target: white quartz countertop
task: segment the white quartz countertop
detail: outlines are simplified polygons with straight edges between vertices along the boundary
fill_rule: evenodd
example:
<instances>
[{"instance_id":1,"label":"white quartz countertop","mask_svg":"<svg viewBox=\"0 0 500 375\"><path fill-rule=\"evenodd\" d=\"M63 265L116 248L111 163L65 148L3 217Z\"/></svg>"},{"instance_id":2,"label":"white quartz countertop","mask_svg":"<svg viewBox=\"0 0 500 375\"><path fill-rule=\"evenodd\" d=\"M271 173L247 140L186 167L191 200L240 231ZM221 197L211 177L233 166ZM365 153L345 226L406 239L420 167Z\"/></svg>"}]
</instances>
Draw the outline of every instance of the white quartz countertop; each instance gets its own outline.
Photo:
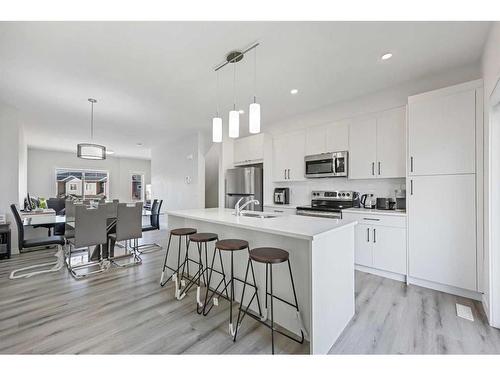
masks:
<instances>
[{"instance_id":1,"label":"white quartz countertop","mask_svg":"<svg viewBox=\"0 0 500 375\"><path fill-rule=\"evenodd\" d=\"M384 215L391 216L401 216L406 217L407 215L406 211L390 210L371 209L361 208L350 208L342 210L342 212L349 213L370 214Z\"/></svg>"},{"instance_id":2,"label":"white quartz countertop","mask_svg":"<svg viewBox=\"0 0 500 375\"><path fill-rule=\"evenodd\" d=\"M271 213L277 217L269 218L258 218L239 216L233 215L234 209L214 208L208 208L206 209L170 210L165 213L170 216L178 217L237 227L257 231L292 237L309 240L313 240L323 234L357 224L357 220L335 219L331 219Z\"/></svg>"}]
</instances>

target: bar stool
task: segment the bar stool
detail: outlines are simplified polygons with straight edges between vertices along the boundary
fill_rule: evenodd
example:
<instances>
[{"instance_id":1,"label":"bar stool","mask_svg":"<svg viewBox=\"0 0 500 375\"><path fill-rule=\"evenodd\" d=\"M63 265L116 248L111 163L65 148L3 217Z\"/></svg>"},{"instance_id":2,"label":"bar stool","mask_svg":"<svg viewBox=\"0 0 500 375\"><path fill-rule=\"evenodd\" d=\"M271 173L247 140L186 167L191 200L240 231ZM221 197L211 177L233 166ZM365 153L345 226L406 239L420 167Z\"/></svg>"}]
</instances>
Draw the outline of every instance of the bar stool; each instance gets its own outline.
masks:
<instances>
[{"instance_id":1,"label":"bar stool","mask_svg":"<svg viewBox=\"0 0 500 375\"><path fill-rule=\"evenodd\" d=\"M162 288L171 278L175 284L175 292L177 297L179 289L177 282L178 275L181 265L180 258L181 260L181 249L182 237L185 237L186 251L189 245L189 236L196 233L198 231L193 228L177 228L170 231L168 243L165 258L162 272L161 276L160 285ZM178 237L178 244L177 265L177 269L168 266L167 262L169 253L172 236ZM165 281L164 279L166 270L169 270L173 272Z\"/></svg>"},{"instance_id":2,"label":"bar stool","mask_svg":"<svg viewBox=\"0 0 500 375\"><path fill-rule=\"evenodd\" d=\"M271 329L272 353L274 355L274 331L287 337L300 344L304 342L304 329L300 315L294 283L289 257L289 253L283 249L270 247L261 247L249 251L249 257L247 267L248 274L248 265L252 266L252 262L264 263L266 267L266 282L265 303L266 317L264 319L255 315L249 311L251 300L245 309L243 306L243 301L247 276L245 276L245 283L242 293L241 302L238 315L236 331L232 341L236 340L238 329L245 315L247 315L259 321ZM274 322L273 299L276 299L295 308L301 333L301 338L300 340L279 330L274 327ZM273 265L282 263L287 261L294 298L294 303L291 303L273 294ZM268 296L270 296L270 308L271 322L270 325L267 321ZM270 287L268 292L268 283ZM269 283L268 280L268 273L269 275Z\"/></svg>"},{"instance_id":3,"label":"bar stool","mask_svg":"<svg viewBox=\"0 0 500 375\"><path fill-rule=\"evenodd\" d=\"M203 315L206 316L212 309L216 300L214 296L225 298L229 301L230 305L229 320L229 333L234 337L237 331L233 327L233 323L232 304L234 300L234 281L238 281L244 284L244 289L247 284L254 288L254 293L250 302L251 303L256 296L258 306L259 314L262 314L260 302L258 295L255 276L253 266L254 265L250 264L253 280L253 284L247 282L248 270L249 268L247 263L247 267L245 280L243 280L234 276L234 252L246 249L249 251L249 245L247 241L238 239L226 239L215 242L215 250L212 258L211 265L208 269L209 270L208 285L211 285L212 276L213 272L217 273L222 276L221 280L213 291L210 297L208 297L209 291L210 288L207 288L203 308ZM226 251L230 252L230 278L227 282L223 264L221 251ZM221 271L219 271L214 268L214 263L217 251L218 252ZM219 289L224 282L224 287L221 292ZM210 300L214 301L208 308L208 303ZM229 296L228 289L230 286L230 294ZM225 297L223 294L225 291Z\"/></svg>"},{"instance_id":4,"label":"bar stool","mask_svg":"<svg viewBox=\"0 0 500 375\"><path fill-rule=\"evenodd\" d=\"M201 301L200 296L201 284L200 279L203 278L204 285L208 288L207 278L208 280L208 271L207 267L208 263L208 243L215 241L218 241L218 235L214 233L197 233L189 236L189 244L187 245L185 257L182 267L182 271L180 275L181 279L181 284L185 288L176 295L177 299L180 300L184 298L193 285L197 285L197 293L196 297L197 305L197 313L200 314L203 312L203 304ZM191 242L196 243L199 256L198 261L189 257L189 246ZM190 262L194 263L198 266L198 270L192 278L189 272L189 266ZM203 266L203 259L202 250L205 249L205 266ZM189 281L187 285L184 285L184 278ZM187 276L183 273L187 268Z\"/></svg>"}]
</instances>

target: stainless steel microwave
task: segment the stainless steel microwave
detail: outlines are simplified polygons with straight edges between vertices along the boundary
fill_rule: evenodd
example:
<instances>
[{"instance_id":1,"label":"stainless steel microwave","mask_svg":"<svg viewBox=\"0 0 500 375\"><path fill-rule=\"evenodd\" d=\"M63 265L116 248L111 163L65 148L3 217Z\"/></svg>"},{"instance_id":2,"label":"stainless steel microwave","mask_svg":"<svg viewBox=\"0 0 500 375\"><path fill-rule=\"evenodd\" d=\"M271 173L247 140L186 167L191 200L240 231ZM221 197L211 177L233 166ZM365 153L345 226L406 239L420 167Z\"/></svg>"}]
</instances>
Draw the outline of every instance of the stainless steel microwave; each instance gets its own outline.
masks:
<instances>
[{"instance_id":1,"label":"stainless steel microwave","mask_svg":"<svg viewBox=\"0 0 500 375\"><path fill-rule=\"evenodd\" d=\"M331 152L313 155L305 156L305 177L308 178L335 177L348 177L348 151L341 151L339 152Z\"/></svg>"}]
</instances>

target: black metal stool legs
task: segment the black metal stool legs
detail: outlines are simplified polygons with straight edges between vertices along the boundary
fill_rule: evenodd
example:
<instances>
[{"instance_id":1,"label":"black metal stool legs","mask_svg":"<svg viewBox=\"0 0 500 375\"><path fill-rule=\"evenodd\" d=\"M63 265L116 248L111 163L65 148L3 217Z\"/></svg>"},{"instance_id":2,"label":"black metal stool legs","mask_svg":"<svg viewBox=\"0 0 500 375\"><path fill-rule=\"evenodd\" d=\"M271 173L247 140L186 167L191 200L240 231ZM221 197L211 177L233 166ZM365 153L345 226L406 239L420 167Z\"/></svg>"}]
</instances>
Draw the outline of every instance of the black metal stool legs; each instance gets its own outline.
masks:
<instances>
[{"instance_id":1,"label":"black metal stool legs","mask_svg":"<svg viewBox=\"0 0 500 375\"><path fill-rule=\"evenodd\" d=\"M245 281L243 284L242 296L240 302L240 306L236 323L236 328L233 337L233 341L236 341L238 331L241 325L241 322L246 314L247 314L252 303L255 297L256 298L258 307L259 313L262 317L262 312L261 308L260 301L258 294L258 290L256 285L256 281L254 272L253 265L250 259L248 259L247 265L245 273ZM244 306L245 289L246 289L248 274L250 268L252 273L253 284L248 284L254 287L254 292L247 305L242 315L242 306ZM267 306L267 299L266 304Z\"/></svg>"},{"instance_id":2,"label":"black metal stool legs","mask_svg":"<svg viewBox=\"0 0 500 375\"><path fill-rule=\"evenodd\" d=\"M302 323L299 310L297 297L290 262L288 258L287 260L293 294L294 302L292 303L284 299L274 295L273 284L273 262L265 262L266 279L265 282L265 305L266 317L261 317L257 316L248 310L253 300L253 295L246 307L243 304L244 299L245 287L248 276L249 267L252 267L252 272L253 274L253 262L251 257L248 261L245 277L245 282L242 295L240 309L238 316L236 333L233 338L234 342L236 340L237 332L245 315L247 315L267 326L271 331L271 338L272 354L275 354L275 332L280 334L298 343L302 344L304 341L304 336L305 329ZM297 338L286 333L275 327L274 318L274 300L276 299L294 308L295 308L299 324L300 334L300 339ZM269 307L268 311L268 297L270 297ZM270 312L270 321L266 318L269 316L268 312ZM255 276L252 275L254 280L255 284ZM257 294L256 289L254 294Z\"/></svg>"},{"instance_id":3,"label":"black metal stool legs","mask_svg":"<svg viewBox=\"0 0 500 375\"><path fill-rule=\"evenodd\" d=\"M228 286L231 281L227 282L221 253L220 249L215 246L214 253L212 259L211 265L208 270L209 274L208 278L208 282L206 290L203 311L203 315L207 316L209 312L210 312L214 305L213 299L216 294L218 299L218 297L223 297L222 293L225 292L227 300L231 300L228 293ZM210 297L208 296L211 290L210 286L212 280L213 272L221 275L221 279L214 290L213 289ZM218 252L221 269L220 272L214 269L216 254ZM224 283L224 287L221 292L218 291L222 283ZM213 301L210 303L208 302Z\"/></svg>"}]
</instances>

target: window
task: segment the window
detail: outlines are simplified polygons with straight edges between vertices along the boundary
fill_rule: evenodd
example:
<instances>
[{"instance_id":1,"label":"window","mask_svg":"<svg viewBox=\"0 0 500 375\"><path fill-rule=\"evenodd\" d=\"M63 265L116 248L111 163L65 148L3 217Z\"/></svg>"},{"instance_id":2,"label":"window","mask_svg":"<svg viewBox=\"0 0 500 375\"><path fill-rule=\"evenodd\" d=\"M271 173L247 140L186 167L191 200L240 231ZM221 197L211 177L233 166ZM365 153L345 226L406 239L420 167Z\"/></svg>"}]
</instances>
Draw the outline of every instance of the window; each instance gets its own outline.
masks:
<instances>
[{"instance_id":1,"label":"window","mask_svg":"<svg viewBox=\"0 0 500 375\"><path fill-rule=\"evenodd\" d=\"M62 198L66 198L71 197L79 199L94 199L109 198L109 173L106 171L84 170L68 169L56 169L56 187L57 197Z\"/></svg>"}]
</instances>

